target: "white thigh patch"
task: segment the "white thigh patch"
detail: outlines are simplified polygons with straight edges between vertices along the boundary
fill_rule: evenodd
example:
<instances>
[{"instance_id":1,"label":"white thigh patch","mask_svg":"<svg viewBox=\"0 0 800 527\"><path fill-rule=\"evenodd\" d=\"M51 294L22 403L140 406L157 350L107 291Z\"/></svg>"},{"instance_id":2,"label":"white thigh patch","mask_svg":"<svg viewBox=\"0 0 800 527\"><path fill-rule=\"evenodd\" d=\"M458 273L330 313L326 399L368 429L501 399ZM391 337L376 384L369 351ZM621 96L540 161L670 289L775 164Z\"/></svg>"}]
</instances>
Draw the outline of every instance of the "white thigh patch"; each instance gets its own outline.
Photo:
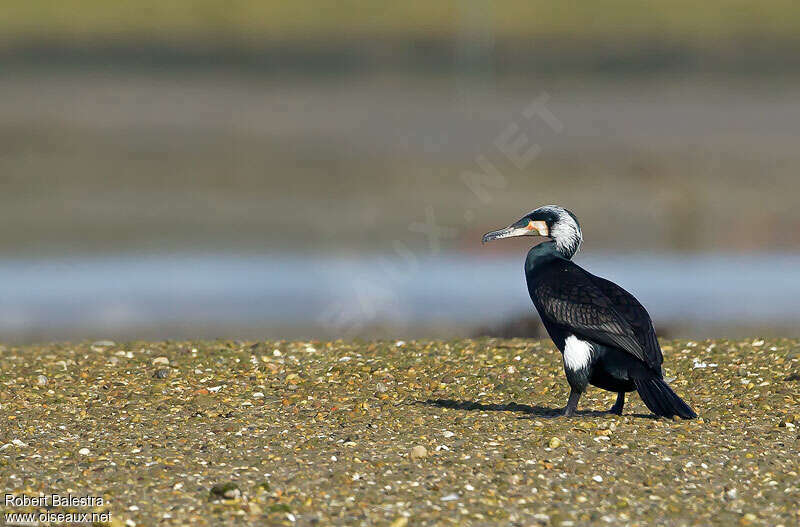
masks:
<instances>
[{"instance_id":1,"label":"white thigh patch","mask_svg":"<svg viewBox=\"0 0 800 527\"><path fill-rule=\"evenodd\" d=\"M565 347L563 355L564 363L567 368L574 371L588 367L592 357L593 348L590 343L582 340L571 334L565 341Z\"/></svg>"}]
</instances>

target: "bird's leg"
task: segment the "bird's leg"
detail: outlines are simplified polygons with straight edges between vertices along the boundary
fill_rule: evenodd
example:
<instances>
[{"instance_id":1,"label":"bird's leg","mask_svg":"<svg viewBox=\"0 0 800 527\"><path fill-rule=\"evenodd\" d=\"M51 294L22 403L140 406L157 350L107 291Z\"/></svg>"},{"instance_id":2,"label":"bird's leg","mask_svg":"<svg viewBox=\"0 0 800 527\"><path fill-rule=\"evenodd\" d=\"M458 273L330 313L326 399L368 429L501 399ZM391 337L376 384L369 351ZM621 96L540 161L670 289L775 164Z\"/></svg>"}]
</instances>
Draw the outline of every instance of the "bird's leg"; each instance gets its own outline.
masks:
<instances>
[{"instance_id":1,"label":"bird's leg","mask_svg":"<svg viewBox=\"0 0 800 527\"><path fill-rule=\"evenodd\" d=\"M566 417L573 417L577 408L578 401L581 395L581 392L571 389L568 401L566 406L563 411L562 415Z\"/></svg>"},{"instance_id":2,"label":"bird's leg","mask_svg":"<svg viewBox=\"0 0 800 527\"><path fill-rule=\"evenodd\" d=\"M622 415L624 404L625 396L625 392L618 392L617 399L614 405L609 409L607 413L619 415Z\"/></svg>"}]
</instances>

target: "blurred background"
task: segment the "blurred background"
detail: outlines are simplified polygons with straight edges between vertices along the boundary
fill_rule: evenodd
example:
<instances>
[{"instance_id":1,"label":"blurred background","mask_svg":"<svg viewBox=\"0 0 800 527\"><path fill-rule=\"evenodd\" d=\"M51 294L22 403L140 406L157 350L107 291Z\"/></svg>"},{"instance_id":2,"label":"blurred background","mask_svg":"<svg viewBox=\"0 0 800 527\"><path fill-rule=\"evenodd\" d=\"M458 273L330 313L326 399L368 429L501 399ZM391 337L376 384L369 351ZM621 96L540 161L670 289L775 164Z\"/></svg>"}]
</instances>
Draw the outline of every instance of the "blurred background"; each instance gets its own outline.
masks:
<instances>
[{"instance_id":1,"label":"blurred background","mask_svg":"<svg viewBox=\"0 0 800 527\"><path fill-rule=\"evenodd\" d=\"M480 246L480 236L543 204L556 203L573 210L582 222L585 244L575 261L631 290L650 309L660 335L700 337L798 333L800 286L800 10L791 0L650 3L621 0L587 2L459 0L395 4L362 0L294 2L242 0L9 1L4 4L0 31L0 340L14 342L60 339L221 337L262 338L326 337L529 336L541 333L525 287L522 265L530 239Z\"/></svg>"}]
</instances>

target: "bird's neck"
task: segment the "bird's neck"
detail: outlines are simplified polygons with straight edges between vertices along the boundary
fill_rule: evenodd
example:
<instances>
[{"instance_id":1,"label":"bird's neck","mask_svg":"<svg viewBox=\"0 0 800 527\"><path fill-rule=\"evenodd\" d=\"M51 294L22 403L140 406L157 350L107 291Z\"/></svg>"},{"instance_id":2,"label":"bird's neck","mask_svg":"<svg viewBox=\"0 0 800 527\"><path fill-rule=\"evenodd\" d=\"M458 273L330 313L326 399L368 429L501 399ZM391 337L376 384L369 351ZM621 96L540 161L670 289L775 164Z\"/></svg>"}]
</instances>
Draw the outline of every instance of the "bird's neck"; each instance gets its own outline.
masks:
<instances>
[{"instance_id":1,"label":"bird's neck","mask_svg":"<svg viewBox=\"0 0 800 527\"><path fill-rule=\"evenodd\" d=\"M532 271L541 266L556 260L569 259L559 250L556 242L552 241L546 241L531 248L527 254L525 266L526 271Z\"/></svg>"},{"instance_id":2,"label":"bird's neck","mask_svg":"<svg viewBox=\"0 0 800 527\"><path fill-rule=\"evenodd\" d=\"M576 254L580 247L582 239L578 233L570 233L570 236L563 236L553 237L553 244L554 248L563 258L570 259Z\"/></svg>"},{"instance_id":3,"label":"bird's neck","mask_svg":"<svg viewBox=\"0 0 800 527\"><path fill-rule=\"evenodd\" d=\"M582 233L580 228L576 221L559 221L552 226L549 234L551 239L554 241L556 250L566 259L570 259L576 254L580 247L582 242Z\"/></svg>"}]
</instances>

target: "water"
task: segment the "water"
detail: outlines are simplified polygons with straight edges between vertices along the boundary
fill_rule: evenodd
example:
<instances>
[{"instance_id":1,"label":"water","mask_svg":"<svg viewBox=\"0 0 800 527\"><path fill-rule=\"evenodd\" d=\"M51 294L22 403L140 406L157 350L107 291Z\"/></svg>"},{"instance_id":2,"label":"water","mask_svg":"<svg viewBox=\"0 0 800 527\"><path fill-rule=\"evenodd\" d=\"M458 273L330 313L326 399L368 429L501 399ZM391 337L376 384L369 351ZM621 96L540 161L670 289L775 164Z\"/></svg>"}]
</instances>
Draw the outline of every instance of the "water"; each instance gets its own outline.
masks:
<instances>
[{"instance_id":1,"label":"water","mask_svg":"<svg viewBox=\"0 0 800 527\"><path fill-rule=\"evenodd\" d=\"M523 255L506 256L442 255L411 260L388 256L357 257L249 255L208 255L85 257L44 261L0 260L0 279L4 292L0 301L0 330L5 338L65 338L83 335L169 337L247 334L278 338L294 334L353 336L379 324L399 328L447 326L467 328L497 323L532 310L522 274ZM641 300L657 322L690 321L698 327L705 324L790 326L800 319L800 254L744 255L719 254L692 256L637 254L623 256L595 254L577 258L579 264L624 286Z\"/></svg>"}]
</instances>

